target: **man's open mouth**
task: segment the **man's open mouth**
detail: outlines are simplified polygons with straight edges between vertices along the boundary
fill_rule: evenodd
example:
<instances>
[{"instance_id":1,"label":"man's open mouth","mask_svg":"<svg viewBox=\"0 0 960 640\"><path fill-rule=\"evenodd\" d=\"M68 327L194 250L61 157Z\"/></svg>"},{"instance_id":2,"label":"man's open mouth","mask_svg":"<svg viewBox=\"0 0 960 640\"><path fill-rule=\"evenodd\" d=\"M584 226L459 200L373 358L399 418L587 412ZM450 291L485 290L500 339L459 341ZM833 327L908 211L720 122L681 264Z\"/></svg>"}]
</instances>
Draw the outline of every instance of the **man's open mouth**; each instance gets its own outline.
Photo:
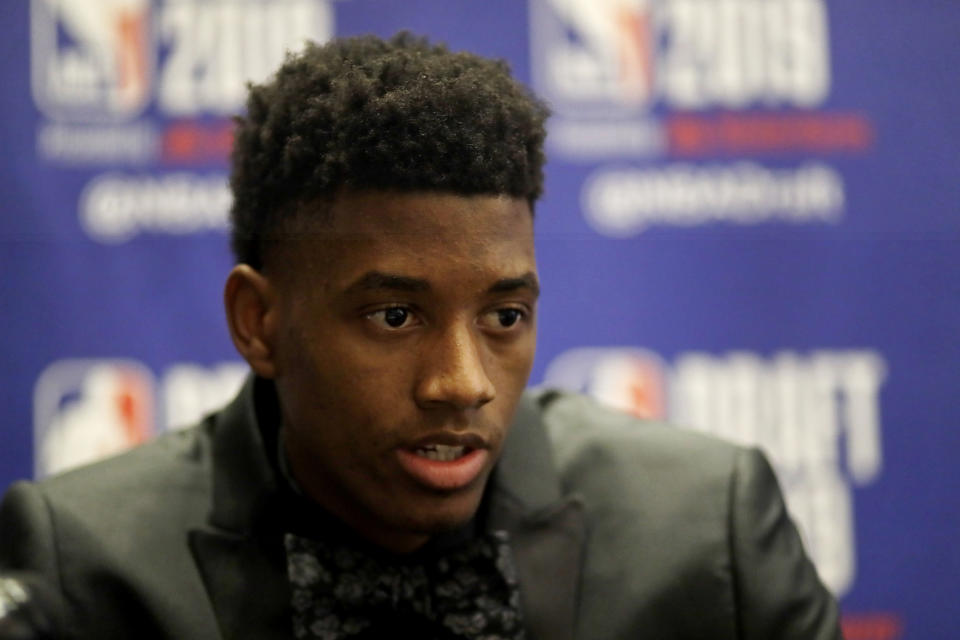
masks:
<instances>
[{"instance_id":1,"label":"man's open mouth","mask_svg":"<svg viewBox=\"0 0 960 640\"><path fill-rule=\"evenodd\" d=\"M454 446L439 444L432 444L414 448L413 452L417 455L431 460L443 462L450 462L462 457L472 450L464 446Z\"/></svg>"},{"instance_id":2,"label":"man's open mouth","mask_svg":"<svg viewBox=\"0 0 960 640\"><path fill-rule=\"evenodd\" d=\"M464 488L476 481L487 467L492 454L489 446L483 438L476 434L466 433L434 433L397 450L398 461L408 475L422 485L434 490L449 491Z\"/></svg>"}]
</instances>

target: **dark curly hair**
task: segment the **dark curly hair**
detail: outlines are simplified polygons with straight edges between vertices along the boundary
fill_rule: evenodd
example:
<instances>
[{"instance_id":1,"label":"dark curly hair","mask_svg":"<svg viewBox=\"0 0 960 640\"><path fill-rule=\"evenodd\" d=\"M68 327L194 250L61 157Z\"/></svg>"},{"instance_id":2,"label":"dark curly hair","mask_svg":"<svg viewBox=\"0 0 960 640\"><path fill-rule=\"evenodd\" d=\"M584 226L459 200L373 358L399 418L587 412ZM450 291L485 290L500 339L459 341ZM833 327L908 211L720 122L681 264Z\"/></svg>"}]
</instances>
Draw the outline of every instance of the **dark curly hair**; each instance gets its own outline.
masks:
<instances>
[{"instance_id":1,"label":"dark curly hair","mask_svg":"<svg viewBox=\"0 0 960 640\"><path fill-rule=\"evenodd\" d=\"M371 36L337 39L323 45L308 44L302 53L289 56L269 83L249 86L246 117L237 117L230 179L234 200L232 210L232 246L237 260L261 269L265 254L286 221L300 215L308 204L316 211L343 189L359 190L438 191L464 195L493 194L524 198L532 205L542 192L546 106L510 76L507 62L461 53L403 31L387 41Z\"/></svg>"}]
</instances>

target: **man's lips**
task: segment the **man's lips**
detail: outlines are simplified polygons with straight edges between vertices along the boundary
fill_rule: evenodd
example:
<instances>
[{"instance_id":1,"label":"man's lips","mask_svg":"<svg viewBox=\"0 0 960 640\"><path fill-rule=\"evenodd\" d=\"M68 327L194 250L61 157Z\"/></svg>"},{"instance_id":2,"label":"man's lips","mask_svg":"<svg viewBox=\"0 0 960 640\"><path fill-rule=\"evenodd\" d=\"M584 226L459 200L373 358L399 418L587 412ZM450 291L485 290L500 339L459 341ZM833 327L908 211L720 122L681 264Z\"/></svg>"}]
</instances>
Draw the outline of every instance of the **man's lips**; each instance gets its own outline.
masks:
<instances>
[{"instance_id":1,"label":"man's lips","mask_svg":"<svg viewBox=\"0 0 960 640\"><path fill-rule=\"evenodd\" d=\"M440 491L453 491L468 486L478 478L486 466L490 456L489 444L479 435L467 433L441 432L429 435L395 450L400 465L412 479L425 487Z\"/></svg>"},{"instance_id":2,"label":"man's lips","mask_svg":"<svg viewBox=\"0 0 960 640\"><path fill-rule=\"evenodd\" d=\"M425 448L435 445L442 445L454 447L460 446L469 449L489 449L490 447L486 440L478 434L470 432L461 433L448 431L439 431L434 433L427 435L403 445L403 448L412 450L420 448Z\"/></svg>"}]
</instances>

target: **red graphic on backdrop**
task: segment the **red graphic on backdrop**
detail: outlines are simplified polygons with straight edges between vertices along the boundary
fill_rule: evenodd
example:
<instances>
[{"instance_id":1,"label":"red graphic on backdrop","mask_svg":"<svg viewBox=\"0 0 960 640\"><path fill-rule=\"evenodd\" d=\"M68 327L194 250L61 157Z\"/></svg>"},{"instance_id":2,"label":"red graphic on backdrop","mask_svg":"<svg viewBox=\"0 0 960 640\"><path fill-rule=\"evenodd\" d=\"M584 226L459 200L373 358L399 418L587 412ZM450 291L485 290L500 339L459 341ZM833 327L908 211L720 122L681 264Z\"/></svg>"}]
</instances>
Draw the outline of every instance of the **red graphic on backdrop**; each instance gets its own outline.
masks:
<instances>
[{"instance_id":1,"label":"red graphic on backdrop","mask_svg":"<svg viewBox=\"0 0 960 640\"><path fill-rule=\"evenodd\" d=\"M872 612L874 613L846 614L842 615L842 629L845 640L897 640L903 637L904 625L898 614L886 612Z\"/></svg>"},{"instance_id":2,"label":"red graphic on backdrop","mask_svg":"<svg viewBox=\"0 0 960 640\"><path fill-rule=\"evenodd\" d=\"M174 121L165 131L162 138L162 161L167 164L196 164L225 163L232 149L234 128L231 120L219 119L210 123L203 123L192 120Z\"/></svg>"},{"instance_id":3,"label":"red graphic on backdrop","mask_svg":"<svg viewBox=\"0 0 960 640\"><path fill-rule=\"evenodd\" d=\"M726 153L739 155L790 152L814 153L863 152L872 146L875 135L871 122L865 115L854 113L811 112L781 113L747 112L705 116L686 114L673 115L666 118L666 125L669 154L687 157Z\"/></svg>"}]
</instances>

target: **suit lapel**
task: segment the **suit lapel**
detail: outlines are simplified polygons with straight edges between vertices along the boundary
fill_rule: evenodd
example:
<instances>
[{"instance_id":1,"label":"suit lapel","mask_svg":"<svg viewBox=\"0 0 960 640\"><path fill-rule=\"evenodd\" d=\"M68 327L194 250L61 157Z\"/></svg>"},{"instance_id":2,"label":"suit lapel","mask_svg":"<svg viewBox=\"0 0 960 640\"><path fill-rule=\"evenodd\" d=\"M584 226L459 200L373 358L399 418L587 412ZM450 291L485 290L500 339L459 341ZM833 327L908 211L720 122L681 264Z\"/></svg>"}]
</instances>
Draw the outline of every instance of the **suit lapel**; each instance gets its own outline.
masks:
<instances>
[{"instance_id":1,"label":"suit lapel","mask_svg":"<svg viewBox=\"0 0 960 640\"><path fill-rule=\"evenodd\" d=\"M276 639L292 637L289 587L282 541L282 525L277 511L282 501L270 460L264 452L276 450L276 427L279 415L274 395L261 388L267 382L251 377L235 400L218 416L213 433L213 504L208 526L189 533L190 546L216 614L222 637L226 640L241 638Z\"/></svg>"},{"instance_id":2,"label":"suit lapel","mask_svg":"<svg viewBox=\"0 0 960 640\"><path fill-rule=\"evenodd\" d=\"M196 530L190 533L190 545L204 581L224 640L255 638L259 640L289 640L292 636L290 594L284 565L277 565L275 554L264 548L262 542L251 536L238 536L218 531Z\"/></svg>"},{"instance_id":3,"label":"suit lapel","mask_svg":"<svg viewBox=\"0 0 960 640\"><path fill-rule=\"evenodd\" d=\"M562 496L549 441L535 399L528 395L522 400L489 489L487 528L508 530L511 537L511 546L518 572L523 613L531 640L572 640L575 634L579 583L586 535L582 504L577 496Z\"/></svg>"}]
</instances>

